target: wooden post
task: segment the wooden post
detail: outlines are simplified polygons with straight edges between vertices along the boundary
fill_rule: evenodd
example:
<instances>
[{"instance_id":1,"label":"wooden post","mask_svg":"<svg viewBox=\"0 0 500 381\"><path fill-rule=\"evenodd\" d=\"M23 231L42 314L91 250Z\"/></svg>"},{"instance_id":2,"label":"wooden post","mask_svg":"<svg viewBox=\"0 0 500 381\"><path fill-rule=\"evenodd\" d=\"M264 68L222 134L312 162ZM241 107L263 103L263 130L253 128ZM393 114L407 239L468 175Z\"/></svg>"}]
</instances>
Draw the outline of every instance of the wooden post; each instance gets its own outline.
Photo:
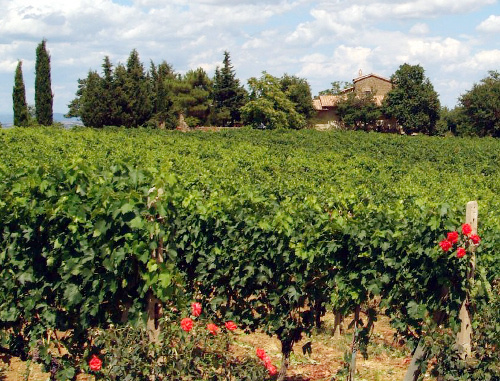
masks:
<instances>
[{"instance_id":1,"label":"wooden post","mask_svg":"<svg viewBox=\"0 0 500 381\"><path fill-rule=\"evenodd\" d=\"M360 306L358 305L355 310L354 319L354 328L352 346L352 351L351 362L349 368L349 370L348 381L354 381L355 379L356 362L358 333L358 324L360 312Z\"/></svg>"},{"instance_id":2,"label":"wooden post","mask_svg":"<svg viewBox=\"0 0 500 381\"><path fill-rule=\"evenodd\" d=\"M334 337L335 339L339 339L341 336L343 332L343 317L341 313L339 312L334 311L335 315L334 326Z\"/></svg>"},{"instance_id":3,"label":"wooden post","mask_svg":"<svg viewBox=\"0 0 500 381\"><path fill-rule=\"evenodd\" d=\"M472 329L470 317L467 309L468 299L467 295L461 306L459 317L461 321L461 329L457 336L457 343L462 350L461 357L464 359L471 354L471 345ZM413 354L411 362L405 375L404 381L416 381L421 374L418 362L422 361L428 355L423 343L423 339L421 338L418 345ZM477 201L471 201L467 203L466 210L466 222L472 227L472 234L477 234L478 206ZM472 279L475 267L475 257L473 253L470 261L471 267L467 275L467 279ZM437 311L434 316L434 320L438 326L445 318L443 311ZM445 300L448 294L448 289L443 289L441 299Z\"/></svg>"},{"instance_id":4,"label":"wooden post","mask_svg":"<svg viewBox=\"0 0 500 381\"><path fill-rule=\"evenodd\" d=\"M147 294L147 330L151 341L157 343L159 340L160 331L159 326L159 319L162 313L162 304L160 300L154 296L152 290L149 290ZM152 251L152 256L158 264L164 262L163 253L163 243L161 238L158 243L158 247ZM150 209L153 206L161 195L165 192L161 188L157 190L157 196L152 200L149 196L147 204ZM149 194L153 192L157 189L153 187L149 190ZM153 215L152 219L156 219L157 217Z\"/></svg>"},{"instance_id":5,"label":"wooden post","mask_svg":"<svg viewBox=\"0 0 500 381\"><path fill-rule=\"evenodd\" d=\"M461 358L464 360L471 356L472 325L470 315L468 309L467 309L469 301L469 295L467 294L461 306L459 314L459 318L461 321L461 327L459 332L457 335L457 343ZM472 234L477 234L478 210L478 205L476 201L472 201L467 204L466 213L466 223L470 225L472 229ZM470 268L467 275L467 280L472 281L474 276L475 266L475 255L473 251L470 260Z\"/></svg>"}]
</instances>

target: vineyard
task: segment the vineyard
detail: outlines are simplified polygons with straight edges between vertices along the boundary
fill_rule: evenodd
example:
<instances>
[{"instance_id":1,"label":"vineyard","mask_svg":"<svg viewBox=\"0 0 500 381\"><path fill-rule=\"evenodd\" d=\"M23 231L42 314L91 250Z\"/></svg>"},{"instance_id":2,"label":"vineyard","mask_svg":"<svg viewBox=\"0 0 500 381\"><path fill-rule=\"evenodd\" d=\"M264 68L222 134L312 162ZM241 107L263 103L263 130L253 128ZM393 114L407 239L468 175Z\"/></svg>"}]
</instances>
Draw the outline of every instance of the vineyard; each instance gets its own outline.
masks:
<instances>
[{"instance_id":1,"label":"vineyard","mask_svg":"<svg viewBox=\"0 0 500 381\"><path fill-rule=\"evenodd\" d=\"M376 317L386 314L402 339L414 346L425 343L427 358L419 366L451 380L499 380L500 372L498 349L500 338L498 282L500 267L500 141L493 139L469 139L387 135L361 132L257 131L248 129L185 133L138 129L101 129L18 128L0 131L0 331L1 347L45 364L55 379L73 379L80 372L93 372L97 379L123 379L106 372L106 365L116 364L113 347L121 338L116 327L128 322L135 327L147 319L150 326L148 341L136 330L137 341L162 348L157 358L178 360L170 347L158 344L183 317L193 301L200 303L211 320L221 327L230 320L247 332L259 330L280 340L283 357L276 375L261 372L258 362L222 363L219 355L215 374L201 373L185 378L167 366L169 361L154 361L152 347L144 348L140 360L151 365L130 371L131 379L272 379L283 380L293 345L313 331L328 310L344 317L354 313L355 338L352 348L365 353ZM471 235L462 232L466 203L478 200L480 244L463 256L439 246L449 232L458 231L468 249ZM473 321L472 355L464 360L453 344L460 325L457 313L468 294ZM88 364L96 358L104 359L102 371ZM468 279L472 255L476 265L473 279ZM184 329L178 343L183 343L190 329ZM184 366L195 371L196 358ZM102 331L116 336L103 340ZM206 353L196 345L193 353ZM66 332L64 339L55 332Z\"/></svg>"}]
</instances>

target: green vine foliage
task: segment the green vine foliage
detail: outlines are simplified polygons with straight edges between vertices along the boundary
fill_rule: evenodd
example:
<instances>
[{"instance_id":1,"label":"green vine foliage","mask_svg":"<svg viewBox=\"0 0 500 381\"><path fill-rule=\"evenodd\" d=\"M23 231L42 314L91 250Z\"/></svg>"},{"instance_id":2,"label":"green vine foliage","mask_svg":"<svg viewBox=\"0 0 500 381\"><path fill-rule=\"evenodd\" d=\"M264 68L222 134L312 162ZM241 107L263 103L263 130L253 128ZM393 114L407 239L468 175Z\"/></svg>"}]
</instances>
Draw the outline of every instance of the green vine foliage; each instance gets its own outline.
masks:
<instances>
[{"instance_id":1,"label":"green vine foliage","mask_svg":"<svg viewBox=\"0 0 500 381\"><path fill-rule=\"evenodd\" d=\"M149 131L104 130L98 133L86 130L34 129L31 135L21 130L0 133L0 145L5 151L0 171L0 279L0 328L12 336L9 342L26 355L35 350L48 369L55 366L58 379L72 379L84 366L94 346L91 331L120 326L125 318L133 325L143 320L148 290L168 305L180 308L196 298L214 314L216 322L235 320L246 331L261 329L281 340L285 357L302 335L310 333L326 307L345 313L377 299L399 333L410 340L431 334L430 322L437 311L445 314L454 330L457 310L471 286L465 282L470 257L457 258L455 253L442 253L437 244L446 232L460 228L470 171L478 169L466 160L455 156L456 177L443 175L455 188L459 203L443 199L449 193L431 175L438 173L430 160L417 166L414 159L428 153L441 165L446 159L421 146L423 142L436 148L450 143L425 138L417 144L369 134L349 133L333 135L352 147L362 146L376 158L363 153L351 159L324 146L315 132L258 134L254 131L221 134L165 135ZM480 235L484 238L476 253L479 279L472 291L479 298L491 292L489 285L498 275L499 220L492 195L497 186L489 176L478 177L476 189L483 199ZM485 340L494 346L495 327L483 322ZM49 339L68 349L63 356L55 356L49 349ZM376 157L382 149L394 159L383 164ZM407 167L395 164L404 147ZM127 332L117 328L108 332L118 340ZM161 264L152 258L152 252L161 250L164 260ZM485 172L496 170L484 161L478 164ZM38 156L33 156L27 146L38 147ZM71 332L65 338L57 337L56 332ZM477 354L481 358L495 358L488 354ZM474 139L468 145L482 147ZM484 145L496 144L486 139Z\"/></svg>"}]
</instances>

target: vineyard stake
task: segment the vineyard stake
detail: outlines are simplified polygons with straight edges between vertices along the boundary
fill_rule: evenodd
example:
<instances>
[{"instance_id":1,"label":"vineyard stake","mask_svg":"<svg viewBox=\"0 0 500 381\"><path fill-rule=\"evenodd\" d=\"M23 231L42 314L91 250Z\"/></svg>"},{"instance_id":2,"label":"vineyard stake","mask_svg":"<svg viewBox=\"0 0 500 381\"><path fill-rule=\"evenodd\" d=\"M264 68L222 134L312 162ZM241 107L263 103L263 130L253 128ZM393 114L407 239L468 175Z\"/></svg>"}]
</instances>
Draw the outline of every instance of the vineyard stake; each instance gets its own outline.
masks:
<instances>
[{"instance_id":1,"label":"vineyard stake","mask_svg":"<svg viewBox=\"0 0 500 381\"><path fill-rule=\"evenodd\" d=\"M457 335L457 342L461 358L464 360L471 356L472 323L468 309L469 297L468 291L462 303L459 314L459 318L461 322L461 328ZM475 201L471 201L467 203L466 212L466 223L470 225L472 229L472 234L477 234L478 212L478 203ZM475 246L472 246L472 252L470 262L470 267L467 276L467 281L473 282L475 267L475 256L474 252Z\"/></svg>"},{"instance_id":2,"label":"vineyard stake","mask_svg":"<svg viewBox=\"0 0 500 381\"><path fill-rule=\"evenodd\" d=\"M470 317L467 309L468 299L468 295L467 295L461 306L459 317L461 321L461 329L457 336L457 343L462 350L461 355L462 359L471 354L471 345L472 329ZM423 339L421 338L413 354L411 362L408 368L403 381L416 381L421 373L418 363L425 359L427 352L425 348ZM472 234L476 234L477 230L478 210L478 206L477 201L469 201L466 206L466 223L470 224L472 230ZM467 280L472 279L475 266L475 257L472 253L471 263L471 267L467 275ZM438 326L441 324L445 317L443 312L437 312L434 316L434 320ZM443 289L442 301L447 297L448 291Z\"/></svg>"},{"instance_id":3,"label":"vineyard stake","mask_svg":"<svg viewBox=\"0 0 500 381\"><path fill-rule=\"evenodd\" d=\"M351 361L349 366L349 370L348 381L354 381L355 377L356 363L358 333L358 324L360 312L360 305L358 305L355 310L354 321L354 328L352 346L352 350Z\"/></svg>"},{"instance_id":4,"label":"vineyard stake","mask_svg":"<svg viewBox=\"0 0 500 381\"><path fill-rule=\"evenodd\" d=\"M159 325L159 319L162 313L162 302L154 295L151 289L147 293L147 329L149 336L151 342L156 343L159 341L160 330ZM158 247L152 251L152 256L156 261L158 263L163 263L164 260L163 255L163 241L160 237L158 244ZM154 206L159 197L164 193L164 190L161 188L157 190L157 196L153 201L149 195L147 203L149 209ZM157 189L153 187L149 190L149 194L153 192ZM153 215L152 219L158 218ZM150 239L154 239L152 235Z\"/></svg>"}]
</instances>

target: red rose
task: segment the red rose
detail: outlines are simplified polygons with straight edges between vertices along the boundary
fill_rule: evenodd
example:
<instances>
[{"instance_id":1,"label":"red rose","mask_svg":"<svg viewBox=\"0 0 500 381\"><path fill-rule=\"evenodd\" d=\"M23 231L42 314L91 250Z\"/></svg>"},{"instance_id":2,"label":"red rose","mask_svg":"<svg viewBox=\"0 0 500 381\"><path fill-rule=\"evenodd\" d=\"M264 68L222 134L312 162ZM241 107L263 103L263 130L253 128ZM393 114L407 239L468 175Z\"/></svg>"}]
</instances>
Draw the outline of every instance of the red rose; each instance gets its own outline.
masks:
<instances>
[{"instance_id":1,"label":"red rose","mask_svg":"<svg viewBox=\"0 0 500 381\"><path fill-rule=\"evenodd\" d=\"M459 237L458 232L454 231L453 232L449 232L447 236L447 240L452 244L453 244L457 242Z\"/></svg>"},{"instance_id":2,"label":"red rose","mask_svg":"<svg viewBox=\"0 0 500 381\"><path fill-rule=\"evenodd\" d=\"M262 360L264 363L266 367L270 365L271 365L271 361L270 357L266 354L262 357Z\"/></svg>"},{"instance_id":3,"label":"red rose","mask_svg":"<svg viewBox=\"0 0 500 381\"><path fill-rule=\"evenodd\" d=\"M468 224L463 224L462 227L462 233L467 236L472 233L472 227Z\"/></svg>"},{"instance_id":4,"label":"red rose","mask_svg":"<svg viewBox=\"0 0 500 381\"><path fill-rule=\"evenodd\" d=\"M91 371L98 371L100 370L102 365L102 361L95 355L92 355L92 356L89 362L89 366Z\"/></svg>"},{"instance_id":5,"label":"red rose","mask_svg":"<svg viewBox=\"0 0 500 381\"><path fill-rule=\"evenodd\" d=\"M212 335L216 335L218 333L219 329L219 327L212 323L208 324L207 323L207 328Z\"/></svg>"},{"instance_id":6,"label":"red rose","mask_svg":"<svg viewBox=\"0 0 500 381\"><path fill-rule=\"evenodd\" d=\"M225 323L225 327L230 331L233 331L237 329L237 328L236 324L232 321L228 321Z\"/></svg>"},{"instance_id":7,"label":"red rose","mask_svg":"<svg viewBox=\"0 0 500 381\"><path fill-rule=\"evenodd\" d=\"M269 365L265 367L267 368L269 374L272 376L277 374L277 369L274 365L270 364Z\"/></svg>"},{"instance_id":8,"label":"red rose","mask_svg":"<svg viewBox=\"0 0 500 381\"><path fill-rule=\"evenodd\" d=\"M481 240L481 238L476 234L472 235L471 234L470 238L473 243L477 245Z\"/></svg>"},{"instance_id":9,"label":"red rose","mask_svg":"<svg viewBox=\"0 0 500 381\"><path fill-rule=\"evenodd\" d=\"M191 307L192 315L196 317L200 316L200 315L202 311L202 307L200 303L195 302L191 304Z\"/></svg>"},{"instance_id":10,"label":"red rose","mask_svg":"<svg viewBox=\"0 0 500 381\"><path fill-rule=\"evenodd\" d=\"M457 250L457 255L456 253L457 258L461 258L465 256L466 255L466 251L463 247L459 247Z\"/></svg>"},{"instance_id":11,"label":"red rose","mask_svg":"<svg viewBox=\"0 0 500 381\"><path fill-rule=\"evenodd\" d=\"M439 244L441 248L444 252L446 252L451 249L452 245L448 240L444 240L439 243Z\"/></svg>"},{"instance_id":12,"label":"red rose","mask_svg":"<svg viewBox=\"0 0 500 381\"><path fill-rule=\"evenodd\" d=\"M193 320L190 318L185 318L181 320L181 327L184 331L188 332L192 330L193 326Z\"/></svg>"},{"instance_id":13,"label":"red rose","mask_svg":"<svg viewBox=\"0 0 500 381\"><path fill-rule=\"evenodd\" d=\"M258 358L262 360L266 355L265 351L261 348L257 348L256 350L256 354Z\"/></svg>"}]
</instances>

